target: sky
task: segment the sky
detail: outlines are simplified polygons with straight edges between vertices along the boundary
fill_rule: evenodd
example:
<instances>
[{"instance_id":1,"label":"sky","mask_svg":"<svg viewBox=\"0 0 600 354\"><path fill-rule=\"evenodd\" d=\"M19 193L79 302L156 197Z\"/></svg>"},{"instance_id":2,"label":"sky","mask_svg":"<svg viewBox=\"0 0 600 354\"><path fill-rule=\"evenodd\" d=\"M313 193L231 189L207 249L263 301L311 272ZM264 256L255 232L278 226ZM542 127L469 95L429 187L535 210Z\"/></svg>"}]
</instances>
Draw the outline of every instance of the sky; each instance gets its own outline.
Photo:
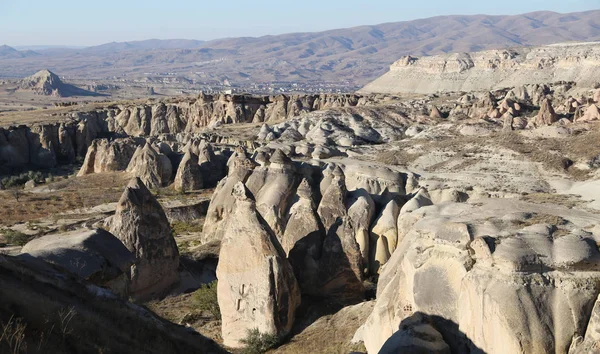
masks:
<instances>
[{"instance_id":1,"label":"sky","mask_svg":"<svg viewBox=\"0 0 600 354\"><path fill-rule=\"evenodd\" d=\"M52 45L88 46L106 43L150 39L172 39L177 38L207 40L228 37L253 36L323 30L410 20L441 15L462 15L477 14L506 15L545 10L564 13L600 9L600 0L514 0L492 1L430 0L426 1L378 0L304 0L300 1L272 0L214 0L210 1L188 0L98 0L0 0L0 44L13 46Z\"/></svg>"}]
</instances>

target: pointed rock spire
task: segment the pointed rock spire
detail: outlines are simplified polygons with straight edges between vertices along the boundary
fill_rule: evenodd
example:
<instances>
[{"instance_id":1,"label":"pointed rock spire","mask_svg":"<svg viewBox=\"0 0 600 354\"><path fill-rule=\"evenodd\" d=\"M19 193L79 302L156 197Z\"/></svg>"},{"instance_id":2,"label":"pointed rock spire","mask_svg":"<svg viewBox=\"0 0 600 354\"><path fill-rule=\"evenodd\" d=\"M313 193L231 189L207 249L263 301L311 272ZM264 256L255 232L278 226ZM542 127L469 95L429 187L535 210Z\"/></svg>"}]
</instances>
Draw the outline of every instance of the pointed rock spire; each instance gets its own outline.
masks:
<instances>
[{"instance_id":1,"label":"pointed rock spire","mask_svg":"<svg viewBox=\"0 0 600 354\"><path fill-rule=\"evenodd\" d=\"M116 211L110 222L110 232L119 238L123 243L136 257L135 263L131 268L130 276L131 280L130 291L132 297L142 299L151 298L163 295L179 280L178 270L179 262L179 254L177 246L171 232L171 228L164 211L156 199L144 184L140 178L134 178L129 183L118 202Z\"/></svg>"}]
</instances>

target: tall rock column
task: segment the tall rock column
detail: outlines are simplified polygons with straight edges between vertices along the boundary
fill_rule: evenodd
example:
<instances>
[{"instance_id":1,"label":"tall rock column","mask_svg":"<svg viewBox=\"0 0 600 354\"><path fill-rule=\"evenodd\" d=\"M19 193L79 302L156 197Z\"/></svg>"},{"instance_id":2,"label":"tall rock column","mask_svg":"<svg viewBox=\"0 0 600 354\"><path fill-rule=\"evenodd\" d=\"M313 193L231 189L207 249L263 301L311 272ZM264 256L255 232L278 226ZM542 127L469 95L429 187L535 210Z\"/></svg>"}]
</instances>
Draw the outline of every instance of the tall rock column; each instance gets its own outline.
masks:
<instances>
[{"instance_id":1,"label":"tall rock column","mask_svg":"<svg viewBox=\"0 0 600 354\"><path fill-rule=\"evenodd\" d=\"M244 346L241 342L247 335L248 330L257 329L262 333L277 335L286 335L293 325L296 308L300 305L301 298L299 288L291 267L281 246L272 231L256 211L255 202L248 197L248 191L241 181L234 186L233 194L236 199L236 206L232 216L227 222L221 248L217 270L218 286L218 301L222 316L222 334L225 345L234 348Z\"/></svg>"},{"instance_id":2,"label":"tall rock column","mask_svg":"<svg viewBox=\"0 0 600 354\"><path fill-rule=\"evenodd\" d=\"M163 295L179 280L178 270L179 264L179 252L175 241L171 233L171 228L164 211L156 199L139 178L134 178L127 186L117 206L116 212L110 222L110 232L119 238L123 243L136 257L136 263L131 267L130 278L131 276L130 293L133 298L140 299L146 299Z\"/></svg>"}]
</instances>

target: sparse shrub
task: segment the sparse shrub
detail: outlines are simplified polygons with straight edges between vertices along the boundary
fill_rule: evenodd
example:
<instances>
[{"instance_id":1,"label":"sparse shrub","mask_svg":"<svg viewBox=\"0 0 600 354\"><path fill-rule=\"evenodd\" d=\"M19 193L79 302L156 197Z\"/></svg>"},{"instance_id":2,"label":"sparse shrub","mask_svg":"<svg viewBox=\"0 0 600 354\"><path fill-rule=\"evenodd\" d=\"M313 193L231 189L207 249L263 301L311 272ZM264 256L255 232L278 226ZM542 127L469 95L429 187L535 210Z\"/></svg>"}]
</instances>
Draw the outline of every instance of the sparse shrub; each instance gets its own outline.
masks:
<instances>
[{"instance_id":1,"label":"sparse shrub","mask_svg":"<svg viewBox=\"0 0 600 354\"><path fill-rule=\"evenodd\" d=\"M5 240L6 240L7 244L12 245L19 246L23 246L30 241L33 237L25 234L21 232L9 229L5 229L0 231L3 235Z\"/></svg>"},{"instance_id":2,"label":"sparse shrub","mask_svg":"<svg viewBox=\"0 0 600 354\"><path fill-rule=\"evenodd\" d=\"M198 309L203 312L208 312L215 318L220 320L221 318L220 307L219 309L217 294L217 282L216 280L208 284L203 284L199 289L194 292L193 297L195 303Z\"/></svg>"},{"instance_id":3,"label":"sparse shrub","mask_svg":"<svg viewBox=\"0 0 600 354\"><path fill-rule=\"evenodd\" d=\"M172 234L175 236L187 234L197 233L201 233L203 229L203 225L198 223L191 223L180 221L172 221L171 226Z\"/></svg>"},{"instance_id":4,"label":"sparse shrub","mask_svg":"<svg viewBox=\"0 0 600 354\"><path fill-rule=\"evenodd\" d=\"M27 181L33 180L38 183L41 183L45 181L44 174L38 171L28 171L30 172L25 172L18 175L3 178L2 183L6 188L17 187L23 186Z\"/></svg>"},{"instance_id":5,"label":"sparse shrub","mask_svg":"<svg viewBox=\"0 0 600 354\"><path fill-rule=\"evenodd\" d=\"M280 343L281 339L278 335L269 334L261 333L258 328L248 330L247 337L240 341L246 346L241 353L246 354L261 354L266 352L271 349L276 347Z\"/></svg>"}]
</instances>

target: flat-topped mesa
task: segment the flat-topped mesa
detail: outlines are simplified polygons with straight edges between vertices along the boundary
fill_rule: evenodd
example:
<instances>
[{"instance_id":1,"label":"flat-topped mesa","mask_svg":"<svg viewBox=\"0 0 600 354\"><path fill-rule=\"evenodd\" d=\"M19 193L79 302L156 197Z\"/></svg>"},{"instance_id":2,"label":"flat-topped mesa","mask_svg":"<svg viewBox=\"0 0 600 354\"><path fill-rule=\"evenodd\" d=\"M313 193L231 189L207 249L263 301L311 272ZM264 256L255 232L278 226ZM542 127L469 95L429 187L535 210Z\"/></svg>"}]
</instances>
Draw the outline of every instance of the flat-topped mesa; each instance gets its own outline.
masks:
<instances>
[{"instance_id":1,"label":"flat-topped mesa","mask_svg":"<svg viewBox=\"0 0 600 354\"><path fill-rule=\"evenodd\" d=\"M578 87L593 87L600 79L600 43L559 44L533 48L524 48L505 50L493 50L470 53L456 53L418 58L409 56L401 58L391 66L389 72L364 87L359 92L363 94L372 93L418 93L427 94L439 92L481 91L520 86L528 84L538 84L562 81L576 83Z\"/></svg>"}]
</instances>

